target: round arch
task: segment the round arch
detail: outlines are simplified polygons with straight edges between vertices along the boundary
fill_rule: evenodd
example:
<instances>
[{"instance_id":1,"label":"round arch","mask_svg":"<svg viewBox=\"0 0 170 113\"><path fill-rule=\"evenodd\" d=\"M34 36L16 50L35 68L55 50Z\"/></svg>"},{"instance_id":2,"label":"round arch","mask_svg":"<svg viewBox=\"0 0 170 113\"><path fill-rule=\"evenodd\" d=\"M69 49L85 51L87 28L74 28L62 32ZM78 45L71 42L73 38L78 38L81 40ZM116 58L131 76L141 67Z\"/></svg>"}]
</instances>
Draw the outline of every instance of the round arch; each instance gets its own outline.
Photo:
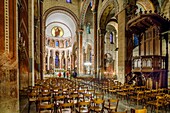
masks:
<instances>
[{"instance_id":1,"label":"round arch","mask_svg":"<svg viewBox=\"0 0 170 113\"><path fill-rule=\"evenodd\" d=\"M115 9L115 13L118 12L119 8L119 6L117 0L108 0L102 8L101 12L98 17L98 21L99 19L98 24L100 29L105 29L107 21L109 20L107 19L110 13L113 9L114 7Z\"/></svg>"},{"instance_id":2,"label":"round arch","mask_svg":"<svg viewBox=\"0 0 170 113\"><path fill-rule=\"evenodd\" d=\"M52 7L45 11L43 15L43 22L45 26L45 21L46 19L52 12L57 11L63 13L67 15L71 18L72 18L78 28L79 23L78 25L79 21L78 17L73 13L75 12L73 12L69 9L65 7L59 6L54 6L56 7Z\"/></svg>"}]
</instances>

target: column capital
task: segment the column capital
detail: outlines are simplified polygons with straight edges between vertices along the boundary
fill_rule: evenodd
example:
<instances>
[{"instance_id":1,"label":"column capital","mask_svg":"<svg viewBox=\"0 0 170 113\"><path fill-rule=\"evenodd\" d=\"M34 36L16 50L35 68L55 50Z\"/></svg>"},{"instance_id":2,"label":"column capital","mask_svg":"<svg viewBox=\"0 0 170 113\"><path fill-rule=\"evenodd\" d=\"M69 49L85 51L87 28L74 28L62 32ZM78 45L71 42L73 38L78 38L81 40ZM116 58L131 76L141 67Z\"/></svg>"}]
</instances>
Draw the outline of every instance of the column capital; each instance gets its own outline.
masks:
<instances>
[{"instance_id":1,"label":"column capital","mask_svg":"<svg viewBox=\"0 0 170 113\"><path fill-rule=\"evenodd\" d=\"M96 13L96 6L94 4L91 9L92 13Z\"/></svg>"},{"instance_id":2,"label":"column capital","mask_svg":"<svg viewBox=\"0 0 170 113\"><path fill-rule=\"evenodd\" d=\"M98 29L99 36L104 36L107 31L104 29Z\"/></svg>"},{"instance_id":3,"label":"column capital","mask_svg":"<svg viewBox=\"0 0 170 113\"><path fill-rule=\"evenodd\" d=\"M82 29L78 29L77 32L82 34L84 30Z\"/></svg>"}]
</instances>

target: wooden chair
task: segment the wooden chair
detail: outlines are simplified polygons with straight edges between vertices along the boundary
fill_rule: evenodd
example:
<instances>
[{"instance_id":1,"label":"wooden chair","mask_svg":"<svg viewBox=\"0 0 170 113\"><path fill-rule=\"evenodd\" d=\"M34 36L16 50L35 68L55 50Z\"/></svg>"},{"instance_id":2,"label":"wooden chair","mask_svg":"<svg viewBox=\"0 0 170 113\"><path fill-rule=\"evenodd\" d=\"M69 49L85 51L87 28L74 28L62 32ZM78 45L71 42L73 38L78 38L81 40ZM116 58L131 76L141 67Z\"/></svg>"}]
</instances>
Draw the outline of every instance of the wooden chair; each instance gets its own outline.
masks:
<instances>
[{"instance_id":1,"label":"wooden chair","mask_svg":"<svg viewBox=\"0 0 170 113\"><path fill-rule=\"evenodd\" d=\"M94 95L95 100L96 99L101 98L99 99L104 99L104 93L96 92Z\"/></svg>"},{"instance_id":2,"label":"wooden chair","mask_svg":"<svg viewBox=\"0 0 170 113\"><path fill-rule=\"evenodd\" d=\"M152 101L148 101L147 104L150 105L151 105L151 111L152 113L153 109L157 112L155 113L158 113L159 109L160 108L164 108L166 110L167 101L166 100L166 95L164 96L156 96L156 100ZM163 112L163 111L162 110L162 112Z\"/></svg>"},{"instance_id":3,"label":"wooden chair","mask_svg":"<svg viewBox=\"0 0 170 113\"><path fill-rule=\"evenodd\" d=\"M54 96L54 102L55 110L57 110L58 109L60 104L65 102L65 96L63 95L59 96Z\"/></svg>"},{"instance_id":4,"label":"wooden chair","mask_svg":"<svg viewBox=\"0 0 170 113\"><path fill-rule=\"evenodd\" d=\"M46 104L44 105L39 105L38 108L38 112L41 113L54 113L54 104Z\"/></svg>"},{"instance_id":5,"label":"wooden chair","mask_svg":"<svg viewBox=\"0 0 170 113\"><path fill-rule=\"evenodd\" d=\"M97 98L98 99L94 99L92 103L94 105L90 107L90 111L93 111L99 113L97 112L102 112L103 113L104 111L104 103L105 101L103 99Z\"/></svg>"},{"instance_id":6,"label":"wooden chair","mask_svg":"<svg viewBox=\"0 0 170 113\"><path fill-rule=\"evenodd\" d=\"M28 93L28 113L30 112L30 107L32 103L35 103L36 107L36 112L38 110L37 107L37 97L38 93L36 92L32 92Z\"/></svg>"},{"instance_id":7,"label":"wooden chair","mask_svg":"<svg viewBox=\"0 0 170 113\"><path fill-rule=\"evenodd\" d=\"M145 107L142 109L131 109L131 113L147 113L147 109Z\"/></svg>"},{"instance_id":8,"label":"wooden chair","mask_svg":"<svg viewBox=\"0 0 170 113\"><path fill-rule=\"evenodd\" d=\"M59 113L72 113L73 112L73 108L74 104L72 103L64 103L59 105L60 109L58 109Z\"/></svg>"},{"instance_id":9,"label":"wooden chair","mask_svg":"<svg viewBox=\"0 0 170 113\"><path fill-rule=\"evenodd\" d=\"M83 100L87 102L90 102L92 99L92 94L88 94L87 93L83 94Z\"/></svg>"},{"instance_id":10,"label":"wooden chair","mask_svg":"<svg viewBox=\"0 0 170 113\"><path fill-rule=\"evenodd\" d=\"M127 109L126 111L118 112L110 112L113 113L127 113Z\"/></svg>"},{"instance_id":11,"label":"wooden chair","mask_svg":"<svg viewBox=\"0 0 170 113\"><path fill-rule=\"evenodd\" d=\"M107 109L108 112L112 112L115 111L116 113L118 106L119 100L117 99L108 99L108 103L106 103L104 104L104 108Z\"/></svg>"},{"instance_id":12,"label":"wooden chair","mask_svg":"<svg viewBox=\"0 0 170 113\"><path fill-rule=\"evenodd\" d=\"M81 113L89 113L90 111L90 107L91 103L90 102L82 101L83 102L78 102L78 108L76 108L76 112Z\"/></svg>"}]
</instances>

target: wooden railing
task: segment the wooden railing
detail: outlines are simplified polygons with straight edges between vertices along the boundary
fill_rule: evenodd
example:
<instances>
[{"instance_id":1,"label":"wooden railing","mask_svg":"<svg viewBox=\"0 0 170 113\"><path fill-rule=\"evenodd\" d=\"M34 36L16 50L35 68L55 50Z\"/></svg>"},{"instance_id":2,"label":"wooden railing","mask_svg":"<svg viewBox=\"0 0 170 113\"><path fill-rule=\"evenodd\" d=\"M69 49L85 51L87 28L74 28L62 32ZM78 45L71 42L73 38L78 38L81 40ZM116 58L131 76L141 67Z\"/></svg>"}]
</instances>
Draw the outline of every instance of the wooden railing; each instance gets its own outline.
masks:
<instances>
[{"instance_id":1,"label":"wooden railing","mask_svg":"<svg viewBox=\"0 0 170 113\"><path fill-rule=\"evenodd\" d=\"M164 69L165 69L165 57L163 56L159 56L153 55L151 56L143 56L133 57L132 64L132 71L144 71L148 72L157 71Z\"/></svg>"}]
</instances>

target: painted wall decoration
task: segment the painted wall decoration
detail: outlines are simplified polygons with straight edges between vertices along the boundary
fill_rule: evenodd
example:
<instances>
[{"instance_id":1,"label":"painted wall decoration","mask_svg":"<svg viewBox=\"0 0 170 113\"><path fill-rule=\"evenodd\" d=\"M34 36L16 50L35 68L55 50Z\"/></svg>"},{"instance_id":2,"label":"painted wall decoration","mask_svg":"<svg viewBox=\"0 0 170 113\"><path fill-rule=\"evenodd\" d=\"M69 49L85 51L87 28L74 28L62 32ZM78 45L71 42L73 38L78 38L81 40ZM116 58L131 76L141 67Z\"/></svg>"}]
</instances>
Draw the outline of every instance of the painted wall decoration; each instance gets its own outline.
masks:
<instances>
[{"instance_id":1,"label":"painted wall decoration","mask_svg":"<svg viewBox=\"0 0 170 113\"><path fill-rule=\"evenodd\" d=\"M62 37L64 34L64 32L62 28L58 26L56 26L52 28L51 33L53 37Z\"/></svg>"}]
</instances>

